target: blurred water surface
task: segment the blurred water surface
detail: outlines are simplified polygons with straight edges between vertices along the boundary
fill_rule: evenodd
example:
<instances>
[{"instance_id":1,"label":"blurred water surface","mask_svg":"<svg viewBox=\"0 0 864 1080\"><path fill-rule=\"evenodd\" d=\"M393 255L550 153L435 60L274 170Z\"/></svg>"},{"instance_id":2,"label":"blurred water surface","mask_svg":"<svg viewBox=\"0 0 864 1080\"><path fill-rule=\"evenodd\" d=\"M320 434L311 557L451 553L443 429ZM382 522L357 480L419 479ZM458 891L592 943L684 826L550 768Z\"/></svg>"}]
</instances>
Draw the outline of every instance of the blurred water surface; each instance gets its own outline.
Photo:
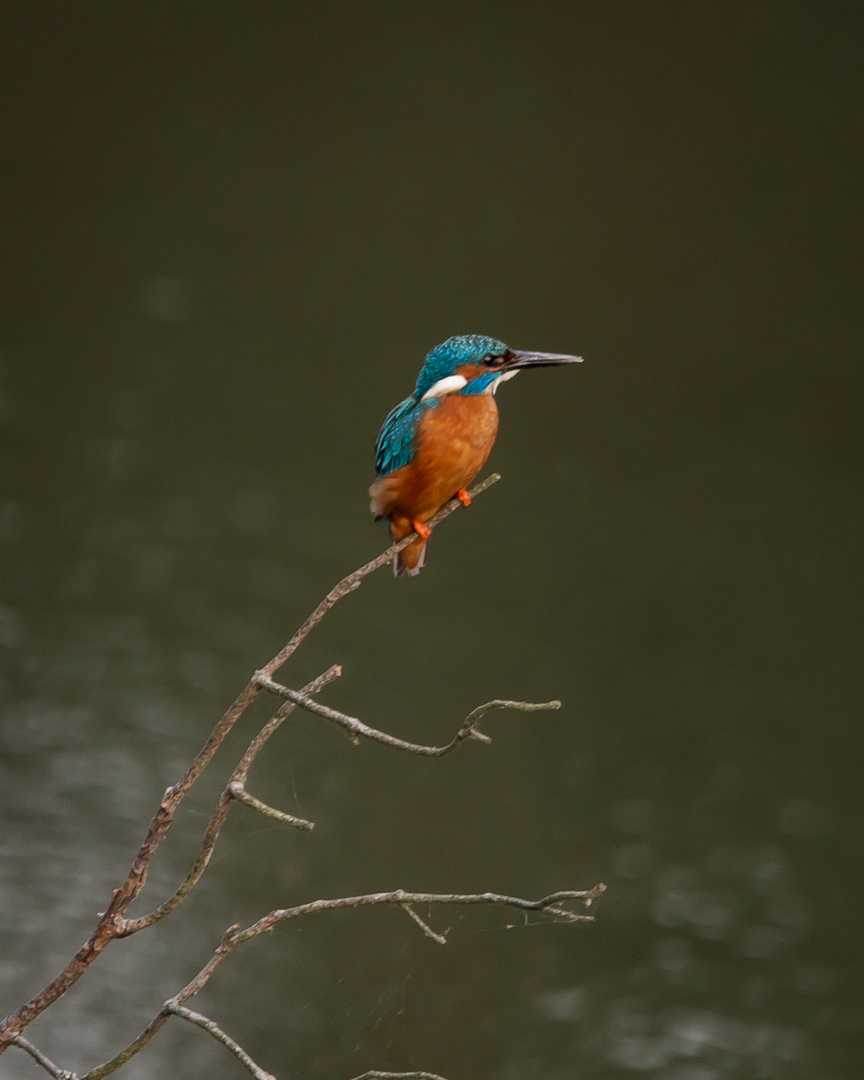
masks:
<instances>
[{"instance_id":1,"label":"blurred water surface","mask_svg":"<svg viewBox=\"0 0 864 1080\"><path fill-rule=\"evenodd\" d=\"M552 926L499 911L434 910L428 920L450 938L442 949L391 909L318 916L253 943L222 968L197 1002L278 1077L353 1077L370 1068L434 1070L455 1080L728 1080L846 1080L861 1075L862 800L861 9L849 4L367 5L3 4L0 387L0 646L0 1014L38 990L78 948L125 871L164 788L176 779L251 672L274 654L332 584L383 546L366 508L374 433L387 410L410 391L425 350L455 332L493 333L517 347L582 352L581 369L528 373L501 392L502 432L491 464L505 480L435 534L427 570L414 582L379 574L331 613L281 675L297 687L336 661L345 674L322 698L404 738L443 743L473 706L494 697L564 701L561 712L489 717L493 742L435 762L349 742L310 717L292 718L255 767L250 787L263 799L316 821L313 834L293 833L236 808L203 883L173 918L111 950L29 1033L61 1065L81 1071L114 1054L207 959L226 926L302 900L381 889L494 890L529 895L608 882L594 926ZM145 902L160 902L184 876L227 771L266 714L263 703L244 721L184 808L150 877ZM128 1078L241 1076L240 1066L203 1034L176 1024L124 1070ZM10 1080L34 1075L31 1061L13 1050L0 1066Z\"/></svg>"}]
</instances>

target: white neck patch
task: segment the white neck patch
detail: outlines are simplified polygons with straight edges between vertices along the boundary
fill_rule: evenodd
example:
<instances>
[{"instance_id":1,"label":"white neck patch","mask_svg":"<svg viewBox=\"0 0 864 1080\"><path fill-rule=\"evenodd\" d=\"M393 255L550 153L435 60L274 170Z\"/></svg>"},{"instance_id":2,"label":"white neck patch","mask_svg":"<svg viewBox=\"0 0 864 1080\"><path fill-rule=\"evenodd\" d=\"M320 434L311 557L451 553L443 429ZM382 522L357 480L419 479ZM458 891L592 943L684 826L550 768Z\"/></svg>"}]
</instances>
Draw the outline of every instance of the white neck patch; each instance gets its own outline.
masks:
<instances>
[{"instance_id":1,"label":"white neck patch","mask_svg":"<svg viewBox=\"0 0 864 1080\"><path fill-rule=\"evenodd\" d=\"M423 396L420 400L425 401L434 398L442 397L450 393L457 392L466 386L468 380L460 375L454 375L444 378L436 382Z\"/></svg>"}]
</instances>

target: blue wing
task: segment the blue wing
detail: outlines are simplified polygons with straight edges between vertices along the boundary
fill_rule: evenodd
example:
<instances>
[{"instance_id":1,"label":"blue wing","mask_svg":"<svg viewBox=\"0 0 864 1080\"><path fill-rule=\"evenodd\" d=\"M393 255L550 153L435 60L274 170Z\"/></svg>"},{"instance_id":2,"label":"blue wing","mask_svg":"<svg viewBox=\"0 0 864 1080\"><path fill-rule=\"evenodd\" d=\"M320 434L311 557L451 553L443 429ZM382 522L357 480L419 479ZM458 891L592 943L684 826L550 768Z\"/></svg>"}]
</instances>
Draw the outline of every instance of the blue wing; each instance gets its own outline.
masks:
<instances>
[{"instance_id":1,"label":"blue wing","mask_svg":"<svg viewBox=\"0 0 864 1080\"><path fill-rule=\"evenodd\" d=\"M377 439L375 458L376 472L379 477L388 474L409 463L414 457L416 449L414 443L418 422L423 412L433 404L437 404L437 400L419 401L413 396L404 400L389 413L383 423Z\"/></svg>"}]
</instances>

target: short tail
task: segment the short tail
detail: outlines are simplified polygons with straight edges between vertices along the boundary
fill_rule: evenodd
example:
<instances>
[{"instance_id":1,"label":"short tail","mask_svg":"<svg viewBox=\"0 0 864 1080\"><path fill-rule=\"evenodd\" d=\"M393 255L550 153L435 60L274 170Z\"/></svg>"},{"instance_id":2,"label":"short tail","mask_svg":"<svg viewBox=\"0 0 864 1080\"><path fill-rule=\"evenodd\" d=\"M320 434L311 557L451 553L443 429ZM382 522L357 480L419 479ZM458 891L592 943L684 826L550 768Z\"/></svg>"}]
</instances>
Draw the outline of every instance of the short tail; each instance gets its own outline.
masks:
<instances>
[{"instance_id":1,"label":"short tail","mask_svg":"<svg viewBox=\"0 0 864 1080\"><path fill-rule=\"evenodd\" d=\"M403 575L416 576L425 565L427 554L428 540L417 539L394 558L393 564L394 576L398 577Z\"/></svg>"}]
</instances>

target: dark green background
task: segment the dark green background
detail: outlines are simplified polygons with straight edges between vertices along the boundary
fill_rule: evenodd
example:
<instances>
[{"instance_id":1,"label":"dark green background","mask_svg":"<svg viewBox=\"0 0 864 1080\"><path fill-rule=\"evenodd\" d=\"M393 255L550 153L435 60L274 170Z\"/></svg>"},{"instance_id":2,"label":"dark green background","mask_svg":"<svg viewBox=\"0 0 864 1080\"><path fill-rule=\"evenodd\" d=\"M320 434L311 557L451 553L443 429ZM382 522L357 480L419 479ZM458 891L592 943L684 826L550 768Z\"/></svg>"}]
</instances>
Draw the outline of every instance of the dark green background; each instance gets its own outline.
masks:
<instances>
[{"instance_id":1,"label":"dark green background","mask_svg":"<svg viewBox=\"0 0 864 1080\"><path fill-rule=\"evenodd\" d=\"M442 743L474 705L497 696L565 702L559 713L489 718L493 743L436 763L347 742L321 723L299 717L269 746L250 783L260 797L318 822L312 835L295 834L238 809L199 890L168 922L110 951L29 1033L63 1066L81 1071L114 1054L201 965L227 926L289 903L380 888L498 890L529 895L608 882L595 926L527 926L507 912L438 910L429 919L450 938L441 949L392 909L317 917L256 942L223 968L197 1002L279 1078L345 1080L371 1068L436 1070L452 1080L750 1080L853 1080L862 1060L862 737L862 13L856 3L382 4L7 3L0 10L2 363L0 830L0 1013L16 1006L62 968L123 876L152 810L252 671L275 653L331 584L384 546L366 511L374 435L387 410L410 391L425 351L454 332L490 333L517 347L582 353L582 368L526 373L499 394L503 428L491 464L505 479L435 535L428 567L416 582L378 574L328 618L282 674L294 686L339 661L345 676L323 699L406 738ZM264 708L245 720L184 810L147 886L151 905L170 894L188 865L226 772ZM243 1069L204 1034L176 1023L125 1071L126 1078L237 1078ZM14 1050L0 1064L4 1078L34 1076L33 1063Z\"/></svg>"}]
</instances>

